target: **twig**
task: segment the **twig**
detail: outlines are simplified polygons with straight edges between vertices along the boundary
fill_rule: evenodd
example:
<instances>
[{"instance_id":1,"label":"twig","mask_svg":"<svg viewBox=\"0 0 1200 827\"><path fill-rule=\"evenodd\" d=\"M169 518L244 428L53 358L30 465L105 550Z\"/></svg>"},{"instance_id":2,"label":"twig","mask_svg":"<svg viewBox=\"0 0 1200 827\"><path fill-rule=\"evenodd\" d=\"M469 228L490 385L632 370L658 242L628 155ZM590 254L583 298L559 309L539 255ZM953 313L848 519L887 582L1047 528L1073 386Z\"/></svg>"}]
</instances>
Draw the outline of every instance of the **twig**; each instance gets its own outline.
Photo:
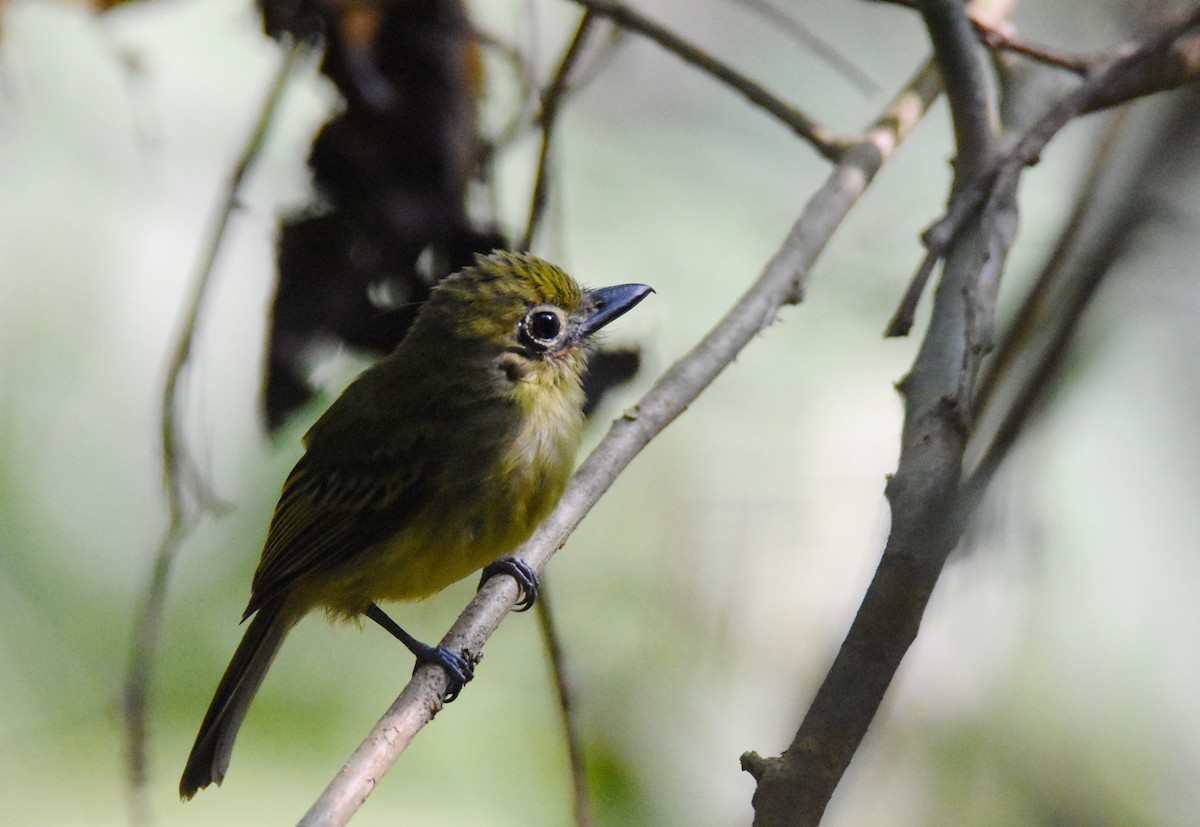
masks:
<instances>
[{"instance_id":1,"label":"twig","mask_svg":"<svg viewBox=\"0 0 1200 827\"><path fill-rule=\"evenodd\" d=\"M1019 39L988 25L977 19L972 18L972 23L981 42L991 49L1008 51L1026 56L1043 63L1061 68L1081 76L1086 75L1092 66L1091 60L1075 55L1068 55L1038 44L1031 43Z\"/></svg>"},{"instance_id":2,"label":"twig","mask_svg":"<svg viewBox=\"0 0 1200 827\"><path fill-rule=\"evenodd\" d=\"M976 53L974 28L961 3L950 0L931 0L931 2L912 4L922 11L938 60L941 75L949 98L958 151L951 197L952 204L956 193L970 188L991 160L994 152L995 107L982 64ZM911 327L917 305L930 276L944 253L930 250L924 257L885 333L887 337L905 336Z\"/></svg>"},{"instance_id":3,"label":"twig","mask_svg":"<svg viewBox=\"0 0 1200 827\"><path fill-rule=\"evenodd\" d=\"M535 98L532 71L520 49L485 31L472 24L472 37L483 46L495 51L511 68L517 82L519 103L510 119L495 130L484 146L479 164L481 178L486 179L495 157L502 149L512 144L531 124Z\"/></svg>"},{"instance_id":4,"label":"twig","mask_svg":"<svg viewBox=\"0 0 1200 827\"><path fill-rule=\"evenodd\" d=\"M933 260L940 260L963 227L978 214L995 192L1004 192L1014 184L1022 169L1035 161L1054 135L1076 116L1129 100L1123 95L1138 91L1143 94L1177 86L1186 78L1200 77L1200 37L1186 39L1186 48L1181 48L1179 40L1200 24L1200 8L1196 8L1143 43L1113 49L1104 58L1092 61L1093 67L1084 81L1027 131L1022 139L1007 153L995 159L989 170L977 176L954 194L945 214L923 233L922 238ZM888 335L902 335L910 328L915 304L908 295L915 289L911 286L889 329ZM1152 75L1165 66L1170 70L1157 85L1152 82ZM931 264L924 261L913 285Z\"/></svg>"},{"instance_id":5,"label":"twig","mask_svg":"<svg viewBox=\"0 0 1200 827\"><path fill-rule=\"evenodd\" d=\"M783 123L812 146L824 158L836 163L849 144L792 106L782 101L759 84L637 11L621 3L608 0L574 0L579 4L611 20L619 26L647 37L685 61L705 72L741 94L753 104L763 109Z\"/></svg>"},{"instance_id":6,"label":"twig","mask_svg":"<svg viewBox=\"0 0 1200 827\"><path fill-rule=\"evenodd\" d=\"M148 803L145 799L146 767L147 714L150 675L157 649L170 566L177 551L190 526L181 519L168 525L157 549L150 579L143 593L138 617L133 629L130 660L121 697L121 708L125 739L126 793L131 825L149 825L151 821Z\"/></svg>"},{"instance_id":7,"label":"twig","mask_svg":"<svg viewBox=\"0 0 1200 827\"><path fill-rule=\"evenodd\" d=\"M1113 107L1155 93L1174 89L1200 79L1200 33L1192 31L1200 24L1200 9L1190 13L1176 25L1168 28L1158 42L1153 44L1142 54L1133 56L1125 70L1112 79L1111 85L1100 89L1087 104L1083 112L1088 113Z\"/></svg>"},{"instance_id":8,"label":"twig","mask_svg":"<svg viewBox=\"0 0 1200 827\"><path fill-rule=\"evenodd\" d=\"M831 44L816 34L793 16L767 0L735 0L740 4L755 12L779 28L796 42L810 51L865 95L874 95L880 91L878 86L848 57Z\"/></svg>"},{"instance_id":9,"label":"twig","mask_svg":"<svg viewBox=\"0 0 1200 827\"><path fill-rule=\"evenodd\" d=\"M829 239L881 167L924 114L941 89L933 65L925 65L858 144L848 148L821 188L813 195L783 243L755 283L719 323L692 350L665 373L642 399L618 420L576 472L559 505L518 552L518 556L538 570L557 550L613 481L646 444L682 413L755 336L774 322L781 307L801 300L812 266ZM446 688L442 669L422 667L303 818L300 825L328 827L345 824L410 741L441 707L440 699ZM440 644L452 650L478 652L515 604L517 593L511 578L491 578L481 589Z\"/></svg>"},{"instance_id":10,"label":"twig","mask_svg":"<svg viewBox=\"0 0 1200 827\"><path fill-rule=\"evenodd\" d=\"M1024 352L1032 336L1045 318L1053 288L1061 279L1064 266L1076 253L1084 230L1096 205L1097 192L1111 171L1110 160L1126 121L1126 110L1121 110L1112 117L1090 160L1090 170L1077 196L1067 223L1056 245L1022 304L1018 313L1008 328L976 390L973 406L979 417L985 414L998 388L1017 356Z\"/></svg>"},{"instance_id":11,"label":"twig","mask_svg":"<svg viewBox=\"0 0 1200 827\"><path fill-rule=\"evenodd\" d=\"M884 333L885 339L906 336L910 331L915 319L915 313L929 278L942 256L928 249L919 266L888 325Z\"/></svg>"},{"instance_id":12,"label":"twig","mask_svg":"<svg viewBox=\"0 0 1200 827\"><path fill-rule=\"evenodd\" d=\"M1200 113L1200 93L1181 100L1179 104L1153 135L1140 141L1144 149L1139 167L1127 179L1134 182L1094 225L1080 230L1076 225L1091 224L1090 211L1082 210L1047 266L1045 276L1032 288L992 371L1002 375L991 382L993 388L1017 373L1018 357L1023 357L1025 377L1008 383L1016 385L997 426L987 437L985 447L964 485L967 499L978 499L1040 406L1052 379L1058 374L1074 335L1090 303L1132 241L1145 235L1155 207L1163 199L1167 180L1192 163L1198 147L1194 126ZM1117 117L1101 142L1101 154L1110 153L1122 124ZM1080 201L1088 200L1102 184L1094 177L1084 188ZM995 407L998 395L994 390L982 399ZM1051 314L1047 305L1050 292L1056 295ZM1110 168L1098 158L1100 169Z\"/></svg>"},{"instance_id":13,"label":"twig","mask_svg":"<svg viewBox=\"0 0 1200 827\"><path fill-rule=\"evenodd\" d=\"M527 225L520 250L530 250L545 206L548 184L549 149L561 101L567 88L568 78L581 52L589 31L597 19L589 8L583 12L573 37L562 56L550 83L541 97L541 111L539 117L541 129L541 142Z\"/></svg>"},{"instance_id":14,"label":"twig","mask_svg":"<svg viewBox=\"0 0 1200 827\"><path fill-rule=\"evenodd\" d=\"M588 780L585 755L574 704L575 693L566 662L565 653L561 645L552 604L549 598L544 577L540 585L536 607L539 623L554 677L567 747L573 787L573 814L577 827L592 827L595 822L595 809Z\"/></svg>"},{"instance_id":15,"label":"twig","mask_svg":"<svg viewBox=\"0 0 1200 827\"><path fill-rule=\"evenodd\" d=\"M1138 74L1138 69L1151 58L1163 52L1171 52L1174 42L1200 24L1200 6L1144 42L1115 49L1103 59L1094 61L1094 67L1082 84L1028 131L1011 152L996 161L994 175L982 177L957 210L948 211L946 217L926 231L925 238L931 246L947 243L966 219L974 213L996 186L999 179L1017 174L1024 167L1036 161L1046 145L1059 130L1079 114L1092 111L1100 101L1113 100L1106 90L1111 86L1125 86L1129 74Z\"/></svg>"},{"instance_id":16,"label":"twig","mask_svg":"<svg viewBox=\"0 0 1200 827\"><path fill-rule=\"evenodd\" d=\"M1164 59L1161 65L1145 73L1135 81L1147 84L1142 89L1115 87L1109 90L1112 99L1097 103L1102 109L1154 92L1173 88L1193 80L1200 69L1200 41L1176 44L1181 47L1160 55ZM1043 45L1022 40L973 15L971 21L977 31L980 42L992 49L1020 54L1047 65L1059 68L1080 76L1088 75L1104 57L1089 57L1065 53ZM900 6L914 10L919 8L919 0L874 0L874 2Z\"/></svg>"},{"instance_id":17,"label":"twig","mask_svg":"<svg viewBox=\"0 0 1200 827\"><path fill-rule=\"evenodd\" d=\"M131 798L136 801L145 782L145 741L148 686L157 648L162 613L171 566L183 538L201 514L217 509L217 501L200 478L180 436L180 384L195 341L199 318L210 286L216 260L245 175L260 153L284 90L303 45L299 41L289 47L273 79L255 125L226 186L225 195L208 236L204 254L195 273L175 347L168 366L161 409L161 440L168 523L155 555L151 575L143 593L133 631L130 660L121 703L125 725L127 774Z\"/></svg>"}]
</instances>

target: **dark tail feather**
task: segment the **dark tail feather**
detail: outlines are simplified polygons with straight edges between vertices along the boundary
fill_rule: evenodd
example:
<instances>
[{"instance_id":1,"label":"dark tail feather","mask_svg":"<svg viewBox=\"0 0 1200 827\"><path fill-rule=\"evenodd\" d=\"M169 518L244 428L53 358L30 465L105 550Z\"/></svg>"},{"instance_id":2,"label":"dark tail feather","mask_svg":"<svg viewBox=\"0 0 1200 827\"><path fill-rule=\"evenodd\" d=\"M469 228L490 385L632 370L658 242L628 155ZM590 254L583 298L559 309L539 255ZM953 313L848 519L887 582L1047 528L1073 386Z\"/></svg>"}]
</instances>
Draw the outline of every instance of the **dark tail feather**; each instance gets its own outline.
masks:
<instances>
[{"instance_id":1,"label":"dark tail feather","mask_svg":"<svg viewBox=\"0 0 1200 827\"><path fill-rule=\"evenodd\" d=\"M211 783L220 784L228 767L235 738L252 700L294 620L283 613L284 599L276 599L258 609L222 678L202 723L179 784L181 798L186 800Z\"/></svg>"}]
</instances>

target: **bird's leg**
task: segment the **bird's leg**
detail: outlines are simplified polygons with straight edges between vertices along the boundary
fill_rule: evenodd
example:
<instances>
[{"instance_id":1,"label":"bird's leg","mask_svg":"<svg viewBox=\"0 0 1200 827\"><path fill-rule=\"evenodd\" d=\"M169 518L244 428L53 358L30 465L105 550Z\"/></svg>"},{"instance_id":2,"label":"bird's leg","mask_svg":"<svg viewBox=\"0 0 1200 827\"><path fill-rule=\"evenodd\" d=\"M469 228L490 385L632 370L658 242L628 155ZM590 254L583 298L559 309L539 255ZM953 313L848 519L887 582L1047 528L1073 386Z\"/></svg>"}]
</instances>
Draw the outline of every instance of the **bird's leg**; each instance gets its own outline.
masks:
<instances>
[{"instance_id":1,"label":"bird's leg","mask_svg":"<svg viewBox=\"0 0 1200 827\"><path fill-rule=\"evenodd\" d=\"M403 629L374 603L370 603L364 614L387 631L406 646L415 657L417 662L413 672L423 664L430 663L441 665L447 674L449 681L444 700L445 704L453 701L461 691L464 685L473 678L473 666L468 660L440 646L434 647L419 641Z\"/></svg>"},{"instance_id":2,"label":"bird's leg","mask_svg":"<svg viewBox=\"0 0 1200 827\"><path fill-rule=\"evenodd\" d=\"M481 588L486 581L495 575L504 574L511 576L517 583L519 591L518 601L514 607L514 611L521 612L526 611L534 605L538 594L538 578L536 572L524 561L512 556L506 556L497 559L482 570L482 575L479 587Z\"/></svg>"}]
</instances>

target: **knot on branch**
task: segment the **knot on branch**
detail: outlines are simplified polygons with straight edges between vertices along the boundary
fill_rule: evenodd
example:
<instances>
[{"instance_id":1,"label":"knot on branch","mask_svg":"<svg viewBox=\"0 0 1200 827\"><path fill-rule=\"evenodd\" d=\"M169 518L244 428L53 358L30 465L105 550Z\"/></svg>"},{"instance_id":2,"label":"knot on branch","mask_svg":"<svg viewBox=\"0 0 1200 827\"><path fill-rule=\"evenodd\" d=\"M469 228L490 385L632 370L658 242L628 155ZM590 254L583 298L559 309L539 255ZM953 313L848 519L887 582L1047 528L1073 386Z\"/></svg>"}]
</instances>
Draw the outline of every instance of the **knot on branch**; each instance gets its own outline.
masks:
<instances>
[{"instance_id":1,"label":"knot on branch","mask_svg":"<svg viewBox=\"0 0 1200 827\"><path fill-rule=\"evenodd\" d=\"M773 762L778 763L780 759L776 758L772 759L764 758L755 751L747 751L740 756L740 765L742 770L748 773L757 781L761 781Z\"/></svg>"}]
</instances>

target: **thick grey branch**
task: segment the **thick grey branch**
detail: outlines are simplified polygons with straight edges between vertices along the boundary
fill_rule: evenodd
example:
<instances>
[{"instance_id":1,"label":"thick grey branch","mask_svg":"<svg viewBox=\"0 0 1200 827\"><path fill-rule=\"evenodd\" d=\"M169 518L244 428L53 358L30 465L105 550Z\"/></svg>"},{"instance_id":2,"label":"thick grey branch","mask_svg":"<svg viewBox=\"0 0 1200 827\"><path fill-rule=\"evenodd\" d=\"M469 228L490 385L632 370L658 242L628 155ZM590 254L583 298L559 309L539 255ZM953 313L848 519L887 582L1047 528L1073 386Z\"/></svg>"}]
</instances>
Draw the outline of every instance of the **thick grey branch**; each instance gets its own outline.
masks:
<instances>
[{"instance_id":1,"label":"thick grey branch","mask_svg":"<svg viewBox=\"0 0 1200 827\"><path fill-rule=\"evenodd\" d=\"M766 759L752 753L743 757L743 764L759 781L754 799L756 827L816 826L871 723L905 653L915 639L926 606L943 565L962 531L956 502L970 423L971 393L984 351L989 346L996 288L1015 229L1015 205L1011 193L960 233L949 250L929 327L910 374L901 385L906 405L899 464L886 489L892 516L891 531L879 565L850 630L789 747L778 758ZM995 150L988 87L970 26L960 3L928 0L922 4L943 80L955 90L950 100L959 152L953 192L965 187L987 167Z\"/></svg>"},{"instance_id":2,"label":"thick grey branch","mask_svg":"<svg viewBox=\"0 0 1200 827\"><path fill-rule=\"evenodd\" d=\"M961 0L922 0L918 4L929 34L950 106L957 151L953 193L979 175L991 159L996 121L996 107L973 25Z\"/></svg>"}]
</instances>

